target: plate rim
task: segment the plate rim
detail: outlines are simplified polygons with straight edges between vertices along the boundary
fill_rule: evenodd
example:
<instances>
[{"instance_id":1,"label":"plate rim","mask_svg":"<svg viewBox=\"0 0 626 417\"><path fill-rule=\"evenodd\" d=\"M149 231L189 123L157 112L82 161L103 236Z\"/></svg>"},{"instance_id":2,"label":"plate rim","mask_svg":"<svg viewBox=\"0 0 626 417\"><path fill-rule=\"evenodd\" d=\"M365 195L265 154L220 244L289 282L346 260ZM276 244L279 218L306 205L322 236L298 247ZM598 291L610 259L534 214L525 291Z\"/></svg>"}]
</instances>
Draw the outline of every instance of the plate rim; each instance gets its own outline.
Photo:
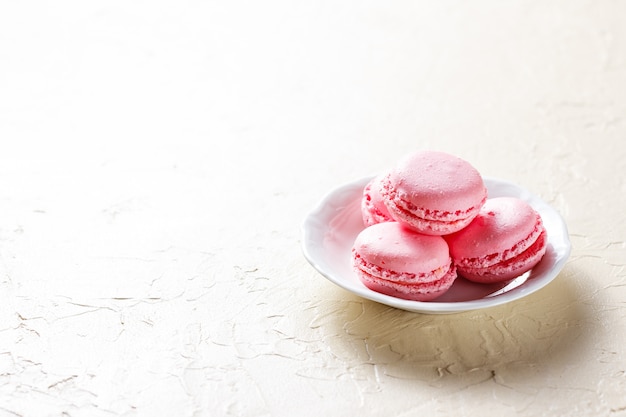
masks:
<instances>
[{"instance_id":1,"label":"plate rim","mask_svg":"<svg viewBox=\"0 0 626 417\"><path fill-rule=\"evenodd\" d=\"M328 191L307 214L301 224L301 249L305 258L316 271L333 283L346 290L363 298L393 307L408 311L431 314L448 314L493 307L511 302L529 295L541 289L551 282L559 275L571 253L571 244L566 223L561 215L545 201L519 185L507 180L488 176L482 176L483 180L489 184L509 187L517 191L516 196L527 201L535 208L543 212L548 211L552 216L552 220L557 220L560 232L558 235L548 233L548 243L556 247L561 255L557 257L550 269L543 273L541 277L534 278L509 291L495 296L463 301L418 301L406 300L376 292L364 286L360 287L354 287L346 284L346 280L337 277L323 265L319 261L311 244L314 240L312 226L313 222L319 224L321 215L335 205L345 191L357 192L358 187L363 187L376 175L371 175L341 184Z\"/></svg>"}]
</instances>

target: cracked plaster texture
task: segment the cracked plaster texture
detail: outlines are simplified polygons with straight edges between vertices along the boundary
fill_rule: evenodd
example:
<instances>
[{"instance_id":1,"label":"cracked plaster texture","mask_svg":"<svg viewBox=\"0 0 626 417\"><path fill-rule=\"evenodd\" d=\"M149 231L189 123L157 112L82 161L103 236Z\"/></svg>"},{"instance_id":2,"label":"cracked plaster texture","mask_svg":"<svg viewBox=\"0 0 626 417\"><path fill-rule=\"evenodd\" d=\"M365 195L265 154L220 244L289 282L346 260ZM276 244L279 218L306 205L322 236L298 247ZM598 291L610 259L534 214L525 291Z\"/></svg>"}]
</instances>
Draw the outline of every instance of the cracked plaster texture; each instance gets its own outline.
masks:
<instances>
[{"instance_id":1,"label":"cracked plaster texture","mask_svg":"<svg viewBox=\"0 0 626 417\"><path fill-rule=\"evenodd\" d=\"M412 2L186 1L2 2L0 10L0 416L346 416L626 416L626 141L626 3L615 1ZM410 313L361 299L329 283L306 262L301 253L299 223L322 195L338 184L378 172L415 149L440 149L466 158L485 175L512 180L542 197L564 216L574 248L564 271L546 288L514 303L483 310L439 316Z\"/></svg>"}]
</instances>

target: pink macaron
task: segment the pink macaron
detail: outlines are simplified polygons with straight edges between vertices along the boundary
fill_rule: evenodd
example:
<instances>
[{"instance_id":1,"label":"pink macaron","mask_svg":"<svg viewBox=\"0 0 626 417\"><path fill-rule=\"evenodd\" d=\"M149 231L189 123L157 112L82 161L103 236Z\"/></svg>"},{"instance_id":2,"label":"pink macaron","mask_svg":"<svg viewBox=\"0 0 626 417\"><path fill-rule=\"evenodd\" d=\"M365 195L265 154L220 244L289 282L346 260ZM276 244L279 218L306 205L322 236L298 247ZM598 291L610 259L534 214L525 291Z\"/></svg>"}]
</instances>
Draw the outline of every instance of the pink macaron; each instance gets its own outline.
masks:
<instances>
[{"instance_id":1,"label":"pink macaron","mask_svg":"<svg viewBox=\"0 0 626 417\"><path fill-rule=\"evenodd\" d=\"M459 274L469 280L481 283L492 283L506 281L519 276L530 270L541 260L547 249L547 234L540 215L526 202L518 198L510 197L500 197L487 200L477 216L466 228L445 238L449 245L451 254Z\"/></svg>"},{"instance_id":2,"label":"pink macaron","mask_svg":"<svg viewBox=\"0 0 626 417\"><path fill-rule=\"evenodd\" d=\"M401 222L421 233L431 235L444 235L453 233L466 227L478 213L487 198L487 191L481 176L473 166L461 158L443 152L431 151L421 151L409 155L401 160L396 165L383 180L381 194L391 215L396 221Z\"/></svg>"},{"instance_id":3,"label":"pink macaron","mask_svg":"<svg viewBox=\"0 0 626 417\"><path fill-rule=\"evenodd\" d=\"M361 209L363 221L366 227L379 223L393 220L384 202L380 192L383 175L379 175L371 180L364 188L361 203Z\"/></svg>"},{"instance_id":4,"label":"pink macaron","mask_svg":"<svg viewBox=\"0 0 626 417\"><path fill-rule=\"evenodd\" d=\"M457 276L446 241L440 236L423 235L405 227L397 222L382 222L363 229L355 240L352 252L353 267L362 283L371 290L399 298L418 301L427 301L435 299L444 293L451 287Z\"/></svg>"}]
</instances>

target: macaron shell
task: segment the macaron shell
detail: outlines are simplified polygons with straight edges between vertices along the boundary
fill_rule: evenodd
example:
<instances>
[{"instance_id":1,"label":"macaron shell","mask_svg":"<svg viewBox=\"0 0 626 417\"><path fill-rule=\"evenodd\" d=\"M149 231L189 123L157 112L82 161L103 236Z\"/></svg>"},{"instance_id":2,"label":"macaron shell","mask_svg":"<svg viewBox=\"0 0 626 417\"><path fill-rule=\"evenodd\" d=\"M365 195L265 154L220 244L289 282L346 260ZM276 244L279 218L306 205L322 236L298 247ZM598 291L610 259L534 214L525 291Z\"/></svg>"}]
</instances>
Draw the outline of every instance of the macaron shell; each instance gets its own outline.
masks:
<instances>
[{"instance_id":1,"label":"macaron shell","mask_svg":"<svg viewBox=\"0 0 626 417\"><path fill-rule=\"evenodd\" d=\"M383 175L379 175L370 181L364 188L361 203L361 209L364 225L369 226L379 223L393 220L387 209L380 192Z\"/></svg>"},{"instance_id":2,"label":"macaron shell","mask_svg":"<svg viewBox=\"0 0 626 417\"><path fill-rule=\"evenodd\" d=\"M395 273L429 274L436 270L449 264L450 258L448 245L441 236L429 236L420 234L408 229L397 222L384 222L366 228L355 238L354 252L366 262Z\"/></svg>"},{"instance_id":3,"label":"macaron shell","mask_svg":"<svg viewBox=\"0 0 626 417\"><path fill-rule=\"evenodd\" d=\"M469 210L479 205L486 195L486 188L479 172L468 162L458 157L443 152L431 151L422 151L413 153L402 159L398 163L390 172L389 180L398 197L420 209L450 213Z\"/></svg>"}]
</instances>

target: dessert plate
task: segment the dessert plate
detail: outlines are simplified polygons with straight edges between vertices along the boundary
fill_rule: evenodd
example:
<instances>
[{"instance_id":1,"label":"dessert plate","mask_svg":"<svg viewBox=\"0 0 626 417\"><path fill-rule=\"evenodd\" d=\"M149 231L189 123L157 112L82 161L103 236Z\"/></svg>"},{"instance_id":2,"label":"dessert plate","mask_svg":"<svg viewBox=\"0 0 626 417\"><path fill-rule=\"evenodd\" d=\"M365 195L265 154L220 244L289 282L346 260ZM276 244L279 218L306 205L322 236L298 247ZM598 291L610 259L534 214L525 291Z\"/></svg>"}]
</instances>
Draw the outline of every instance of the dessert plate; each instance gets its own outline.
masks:
<instances>
[{"instance_id":1,"label":"dessert plate","mask_svg":"<svg viewBox=\"0 0 626 417\"><path fill-rule=\"evenodd\" d=\"M351 264L351 250L355 238L364 227L360 209L362 190L372 177L366 177L338 187L327 194L307 216L302 225L302 248L305 257L312 266L331 282L361 297L404 310L423 313L436 314L455 313L501 305L524 297L544 287L555 278L564 266L571 251L571 246L566 225L559 213L541 199L523 188L513 183L495 178L483 177L490 198L502 196L518 197L528 202L542 217L548 236L548 245L546 253L540 263L527 273L508 282L497 284L482 284L474 283L459 277L447 293L433 301L423 302L400 299L373 291L364 286L353 271Z\"/></svg>"}]
</instances>

